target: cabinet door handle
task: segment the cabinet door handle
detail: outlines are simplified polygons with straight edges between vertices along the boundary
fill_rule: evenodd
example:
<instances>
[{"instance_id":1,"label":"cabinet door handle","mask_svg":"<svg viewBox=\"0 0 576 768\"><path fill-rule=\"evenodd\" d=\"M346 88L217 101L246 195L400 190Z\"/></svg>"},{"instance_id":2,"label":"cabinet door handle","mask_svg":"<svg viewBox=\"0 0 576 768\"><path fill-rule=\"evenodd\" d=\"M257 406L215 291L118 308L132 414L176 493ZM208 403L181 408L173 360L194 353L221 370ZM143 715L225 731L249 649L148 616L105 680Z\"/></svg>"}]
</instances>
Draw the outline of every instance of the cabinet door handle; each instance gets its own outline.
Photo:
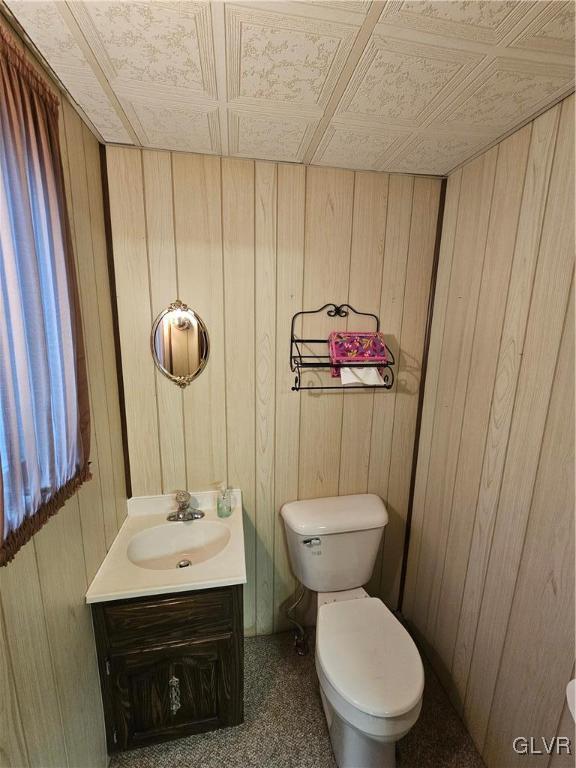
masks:
<instances>
[{"instance_id":1,"label":"cabinet door handle","mask_svg":"<svg viewBox=\"0 0 576 768\"><path fill-rule=\"evenodd\" d=\"M180 681L174 674L169 681L170 708L171 710L172 716L175 716L178 711L181 707L180 692Z\"/></svg>"}]
</instances>

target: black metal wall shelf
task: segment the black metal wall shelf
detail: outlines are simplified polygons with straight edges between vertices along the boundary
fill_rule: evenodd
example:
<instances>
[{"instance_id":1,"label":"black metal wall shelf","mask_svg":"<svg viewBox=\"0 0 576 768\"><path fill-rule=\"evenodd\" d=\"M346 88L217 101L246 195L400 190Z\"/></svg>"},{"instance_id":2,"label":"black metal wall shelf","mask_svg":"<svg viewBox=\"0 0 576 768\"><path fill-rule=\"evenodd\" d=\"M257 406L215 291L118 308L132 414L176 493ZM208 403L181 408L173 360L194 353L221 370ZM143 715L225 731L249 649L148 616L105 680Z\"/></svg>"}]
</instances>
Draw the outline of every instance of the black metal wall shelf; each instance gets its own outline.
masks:
<instances>
[{"instance_id":1,"label":"black metal wall shelf","mask_svg":"<svg viewBox=\"0 0 576 768\"><path fill-rule=\"evenodd\" d=\"M360 312L348 304L338 305L334 303L328 303L315 310L306 310L298 312L292 317L291 326L290 361L291 371L295 373L295 381L291 391L310 390L349 390L360 389L364 390L391 389L394 383L394 374L392 367L395 363L394 355L386 344L386 350L388 361L384 364L380 362L372 363L362 362L359 366L363 368L374 367L379 369L383 380L383 385L322 385L302 385L302 375L305 370L327 370L335 368L351 367L351 363L333 363L327 351L328 345L328 338L298 338L295 333L295 327L298 318L307 315L320 314L324 312L330 317L347 317L351 311L356 315L372 318L375 324L374 331L380 331L380 321L378 316L372 313ZM314 345L323 345L318 354L314 353Z\"/></svg>"}]
</instances>

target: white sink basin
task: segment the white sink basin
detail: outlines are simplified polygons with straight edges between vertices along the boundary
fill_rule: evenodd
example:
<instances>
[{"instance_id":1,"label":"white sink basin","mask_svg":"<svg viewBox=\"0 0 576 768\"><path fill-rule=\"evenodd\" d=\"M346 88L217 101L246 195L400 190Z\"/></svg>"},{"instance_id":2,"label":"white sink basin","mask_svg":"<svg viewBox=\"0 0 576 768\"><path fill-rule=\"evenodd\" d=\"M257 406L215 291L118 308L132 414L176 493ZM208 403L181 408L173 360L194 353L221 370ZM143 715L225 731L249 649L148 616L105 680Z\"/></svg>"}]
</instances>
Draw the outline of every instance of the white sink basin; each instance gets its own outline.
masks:
<instances>
[{"instance_id":1,"label":"white sink basin","mask_svg":"<svg viewBox=\"0 0 576 768\"><path fill-rule=\"evenodd\" d=\"M232 489L232 514L225 519L217 516L217 491L192 491L192 506L205 514L204 518L187 522L166 520L178 508L173 494L129 498L127 505L127 516L86 594L86 603L95 603L155 595L178 593L246 583L242 497L240 489ZM183 560L190 561L190 567L176 567Z\"/></svg>"},{"instance_id":2,"label":"white sink basin","mask_svg":"<svg viewBox=\"0 0 576 768\"><path fill-rule=\"evenodd\" d=\"M133 536L128 543L127 554L130 561L141 568L156 570L168 570L204 562L218 555L227 545L231 536L229 527L217 521L203 520L186 522L172 522L148 528Z\"/></svg>"}]
</instances>

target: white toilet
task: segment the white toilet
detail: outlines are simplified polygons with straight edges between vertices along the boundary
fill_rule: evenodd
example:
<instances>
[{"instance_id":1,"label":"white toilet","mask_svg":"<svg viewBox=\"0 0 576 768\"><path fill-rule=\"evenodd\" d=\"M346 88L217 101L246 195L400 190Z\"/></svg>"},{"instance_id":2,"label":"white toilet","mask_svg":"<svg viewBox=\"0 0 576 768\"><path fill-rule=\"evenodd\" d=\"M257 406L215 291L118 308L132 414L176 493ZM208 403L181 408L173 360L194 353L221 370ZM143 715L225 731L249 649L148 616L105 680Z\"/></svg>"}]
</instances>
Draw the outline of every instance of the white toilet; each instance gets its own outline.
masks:
<instances>
[{"instance_id":1,"label":"white toilet","mask_svg":"<svg viewBox=\"0 0 576 768\"><path fill-rule=\"evenodd\" d=\"M416 722L420 713L424 683L424 671L418 651L409 634L381 600L369 597L361 587L370 579L388 514L382 500L371 493L286 503L280 510L285 523L291 561L295 575L304 586L318 592L316 663L322 701L338 768L395 768L395 742L404 736Z\"/></svg>"}]
</instances>

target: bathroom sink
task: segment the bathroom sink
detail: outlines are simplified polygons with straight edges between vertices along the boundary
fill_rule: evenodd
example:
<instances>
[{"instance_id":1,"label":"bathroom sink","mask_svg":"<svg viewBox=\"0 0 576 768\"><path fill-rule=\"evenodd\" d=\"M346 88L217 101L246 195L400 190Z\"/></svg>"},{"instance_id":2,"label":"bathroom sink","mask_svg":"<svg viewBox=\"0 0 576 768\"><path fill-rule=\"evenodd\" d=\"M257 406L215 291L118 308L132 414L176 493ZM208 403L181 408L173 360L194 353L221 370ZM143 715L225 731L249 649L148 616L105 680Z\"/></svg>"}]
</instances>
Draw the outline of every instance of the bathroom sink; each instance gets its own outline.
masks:
<instances>
[{"instance_id":1,"label":"bathroom sink","mask_svg":"<svg viewBox=\"0 0 576 768\"><path fill-rule=\"evenodd\" d=\"M164 570L183 568L205 562L222 552L230 540L230 529L225 525L216 521L204 520L187 522L172 522L148 528L134 535L128 543L127 554L130 561L141 568L156 570Z\"/></svg>"},{"instance_id":2,"label":"bathroom sink","mask_svg":"<svg viewBox=\"0 0 576 768\"><path fill-rule=\"evenodd\" d=\"M87 603L94 603L223 587L246 583L242 496L240 489L231 489L232 509L230 516L223 518L217 516L218 491L192 491L191 506L204 514L204 518L187 521L167 521L178 506L174 494L129 498L127 504L127 515L118 533L86 594Z\"/></svg>"}]
</instances>

